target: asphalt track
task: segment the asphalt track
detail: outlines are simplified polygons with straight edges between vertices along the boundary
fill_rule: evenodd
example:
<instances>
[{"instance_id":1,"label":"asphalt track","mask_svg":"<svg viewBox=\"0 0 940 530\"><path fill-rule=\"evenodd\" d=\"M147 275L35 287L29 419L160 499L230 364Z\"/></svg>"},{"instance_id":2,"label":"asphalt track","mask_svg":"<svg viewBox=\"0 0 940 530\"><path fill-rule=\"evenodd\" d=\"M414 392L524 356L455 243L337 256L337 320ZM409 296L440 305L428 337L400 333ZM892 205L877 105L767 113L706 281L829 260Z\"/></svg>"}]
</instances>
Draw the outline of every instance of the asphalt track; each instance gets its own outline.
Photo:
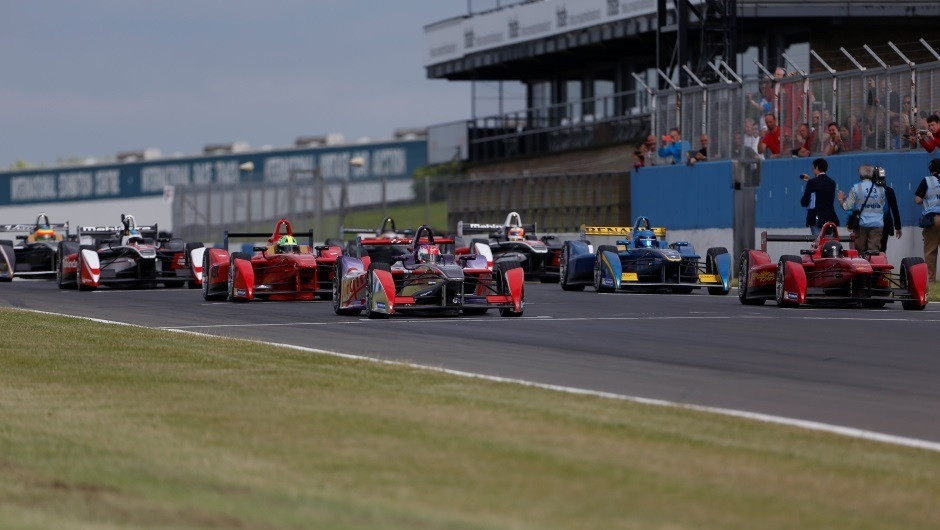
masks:
<instances>
[{"instance_id":1,"label":"asphalt track","mask_svg":"<svg viewBox=\"0 0 940 530\"><path fill-rule=\"evenodd\" d=\"M733 292L728 296L617 293L607 294L562 292L557 284L526 283L526 310L523 318L501 318L495 311L480 317L436 318L400 317L382 321L333 315L330 302L204 302L198 289L121 290L104 288L94 292L62 291L52 281L18 280L0 285L0 306L55 312L147 326L261 340L546 384L800 419L940 443L940 350L937 339L940 326L940 304L931 303L924 311L903 311L897 303L880 310L807 308L781 310L774 305L742 306Z\"/></svg>"}]
</instances>

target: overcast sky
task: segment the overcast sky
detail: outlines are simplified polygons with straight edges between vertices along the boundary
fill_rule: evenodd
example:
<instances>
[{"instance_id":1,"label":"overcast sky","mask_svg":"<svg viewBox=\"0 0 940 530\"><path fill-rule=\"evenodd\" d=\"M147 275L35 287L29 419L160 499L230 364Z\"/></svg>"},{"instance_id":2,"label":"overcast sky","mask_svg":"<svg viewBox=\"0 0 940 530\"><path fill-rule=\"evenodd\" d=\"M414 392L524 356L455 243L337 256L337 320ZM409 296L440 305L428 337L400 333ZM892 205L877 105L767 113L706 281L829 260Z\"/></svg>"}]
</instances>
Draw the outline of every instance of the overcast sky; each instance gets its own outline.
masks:
<instances>
[{"instance_id":1,"label":"overcast sky","mask_svg":"<svg viewBox=\"0 0 940 530\"><path fill-rule=\"evenodd\" d=\"M113 157L119 151L156 147L165 155L199 154L205 144L247 140L253 148L291 146L297 136L340 132L350 141L363 137L390 138L396 128L420 127L467 118L470 114L470 84L426 79L423 25L467 13L467 0L0 0L0 170L19 159L48 165L65 156Z\"/></svg>"}]
</instances>

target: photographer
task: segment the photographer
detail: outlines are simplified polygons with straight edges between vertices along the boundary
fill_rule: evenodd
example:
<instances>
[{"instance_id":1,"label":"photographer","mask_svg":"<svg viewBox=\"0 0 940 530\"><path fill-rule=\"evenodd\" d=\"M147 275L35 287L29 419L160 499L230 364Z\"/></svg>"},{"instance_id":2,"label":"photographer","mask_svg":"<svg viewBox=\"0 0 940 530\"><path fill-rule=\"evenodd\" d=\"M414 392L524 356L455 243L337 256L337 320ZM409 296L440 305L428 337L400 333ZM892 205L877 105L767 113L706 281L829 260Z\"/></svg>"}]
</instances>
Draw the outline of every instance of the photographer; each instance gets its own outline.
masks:
<instances>
[{"instance_id":1,"label":"photographer","mask_svg":"<svg viewBox=\"0 0 940 530\"><path fill-rule=\"evenodd\" d=\"M838 199L844 211L851 211L858 214L858 226L853 228L852 223L847 223L847 227L854 230L856 235L855 245L860 255L867 251L880 252L880 244L884 223L884 213L886 200L884 190L873 182L874 167L870 165L861 165L858 170L860 181L853 186L848 196L842 191L838 191Z\"/></svg>"},{"instance_id":2,"label":"photographer","mask_svg":"<svg viewBox=\"0 0 940 530\"><path fill-rule=\"evenodd\" d=\"M938 248L940 244L940 159L932 159L928 167L931 174L924 179L915 191L914 202L923 206L923 214L919 223L923 229L923 244L924 258L928 267L928 278L930 282L936 281L936 268Z\"/></svg>"},{"instance_id":3,"label":"photographer","mask_svg":"<svg viewBox=\"0 0 940 530\"><path fill-rule=\"evenodd\" d=\"M812 177L806 174L800 176L807 184L801 199L801 205L807 209L807 217L806 224L810 229L812 235L818 235L822 226L827 222L834 222L838 227L839 221L833 205L835 200L836 182L826 174L828 167L827 161L822 158L816 158L812 164Z\"/></svg>"},{"instance_id":4,"label":"photographer","mask_svg":"<svg viewBox=\"0 0 940 530\"><path fill-rule=\"evenodd\" d=\"M669 130L669 135L662 138L662 146L658 151L659 156L663 158L671 157L674 164L679 164L683 159L683 155L690 150L689 143L681 139L681 133L679 128L673 128Z\"/></svg>"}]
</instances>

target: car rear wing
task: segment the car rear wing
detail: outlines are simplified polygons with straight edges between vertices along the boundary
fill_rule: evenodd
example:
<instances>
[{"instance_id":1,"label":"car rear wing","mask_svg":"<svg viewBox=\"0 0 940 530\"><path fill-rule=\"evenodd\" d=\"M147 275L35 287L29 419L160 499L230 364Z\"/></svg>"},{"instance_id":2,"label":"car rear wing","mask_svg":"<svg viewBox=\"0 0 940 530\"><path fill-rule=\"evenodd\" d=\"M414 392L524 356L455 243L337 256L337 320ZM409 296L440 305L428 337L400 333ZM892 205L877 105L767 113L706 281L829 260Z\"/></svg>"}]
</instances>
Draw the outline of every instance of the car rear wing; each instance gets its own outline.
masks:
<instances>
[{"instance_id":1,"label":"car rear wing","mask_svg":"<svg viewBox=\"0 0 940 530\"><path fill-rule=\"evenodd\" d=\"M508 226L503 224L487 223L474 223L458 221L457 228L457 236L462 239L465 235L480 234L484 233L489 234L506 229ZM530 224L523 224L513 225L533 234L537 233L537 224L534 223Z\"/></svg>"},{"instance_id":2,"label":"car rear wing","mask_svg":"<svg viewBox=\"0 0 940 530\"><path fill-rule=\"evenodd\" d=\"M797 234L768 234L766 230L761 233L761 252L767 252L767 242L816 242L820 236ZM837 239L841 242L850 242L854 248L855 237L855 233L853 232L848 235L840 235ZM834 240L834 237L826 236L826 240Z\"/></svg>"},{"instance_id":3,"label":"car rear wing","mask_svg":"<svg viewBox=\"0 0 940 530\"><path fill-rule=\"evenodd\" d=\"M121 233L126 229L123 225L117 226L79 226L77 232L79 236L86 235L115 235ZM139 231L142 236L156 237L158 234L158 224L143 226L132 227Z\"/></svg>"},{"instance_id":4,"label":"car rear wing","mask_svg":"<svg viewBox=\"0 0 940 530\"><path fill-rule=\"evenodd\" d=\"M21 233L24 235L17 235L14 239L26 241L29 240L31 234L36 230L37 226L35 223L13 224L0 225L0 232L12 232ZM60 235L56 237L57 241L61 237L65 240L70 240L69 226L69 222L64 223L50 223L43 225L55 231L64 231L64 238Z\"/></svg>"},{"instance_id":5,"label":"car rear wing","mask_svg":"<svg viewBox=\"0 0 940 530\"><path fill-rule=\"evenodd\" d=\"M581 239L584 240L588 236L632 237L634 228L630 227L595 226L581 225L580 229ZM652 227L651 229L657 238L664 238L666 234L666 227Z\"/></svg>"},{"instance_id":6,"label":"car rear wing","mask_svg":"<svg viewBox=\"0 0 940 530\"><path fill-rule=\"evenodd\" d=\"M222 248L227 250L229 247L229 239L251 239L262 238L267 241L271 236L271 232L232 232L224 230L223 244ZM299 237L307 236L308 241L308 245L311 249L314 248L314 233L312 228L304 232L293 232L294 237L301 236Z\"/></svg>"}]
</instances>

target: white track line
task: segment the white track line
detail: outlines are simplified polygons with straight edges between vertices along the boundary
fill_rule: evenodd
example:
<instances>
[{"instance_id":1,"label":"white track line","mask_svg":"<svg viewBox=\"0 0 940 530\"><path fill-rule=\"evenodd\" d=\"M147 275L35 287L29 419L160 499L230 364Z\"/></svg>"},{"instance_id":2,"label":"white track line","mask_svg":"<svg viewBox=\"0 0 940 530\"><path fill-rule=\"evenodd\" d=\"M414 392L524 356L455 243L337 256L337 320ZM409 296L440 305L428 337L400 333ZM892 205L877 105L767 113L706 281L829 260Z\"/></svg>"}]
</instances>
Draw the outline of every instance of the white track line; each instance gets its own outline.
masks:
<instances>
[{"instance_id":1,"label":"white track line","mask_svg":"<svg viewBox=\"0 0 940 530\"><path fill-rule=\"evenodd\" d=\"M702 412L719 414L768 423L790 426L866 440L937 452L940 452L940 443L919 439L899 436L836 425L812 421L737 410L704 406L562 386L539 383L518 379L500 377L397 361L378 359L371 357L337 352L294 345L256 340L235 338L235 339L263 345L287 348L298 351L390 365L400 366L495 382L514 384L578 395L585 395L632 402L642 404L678 408ZM207 337L221 338L216 335L185 330L177 328L155 328L116 321L44 311L18 308L10 308L21 311L74 318L101 323L148 329L158 329Z\"/></svg>"}]
</instances>

